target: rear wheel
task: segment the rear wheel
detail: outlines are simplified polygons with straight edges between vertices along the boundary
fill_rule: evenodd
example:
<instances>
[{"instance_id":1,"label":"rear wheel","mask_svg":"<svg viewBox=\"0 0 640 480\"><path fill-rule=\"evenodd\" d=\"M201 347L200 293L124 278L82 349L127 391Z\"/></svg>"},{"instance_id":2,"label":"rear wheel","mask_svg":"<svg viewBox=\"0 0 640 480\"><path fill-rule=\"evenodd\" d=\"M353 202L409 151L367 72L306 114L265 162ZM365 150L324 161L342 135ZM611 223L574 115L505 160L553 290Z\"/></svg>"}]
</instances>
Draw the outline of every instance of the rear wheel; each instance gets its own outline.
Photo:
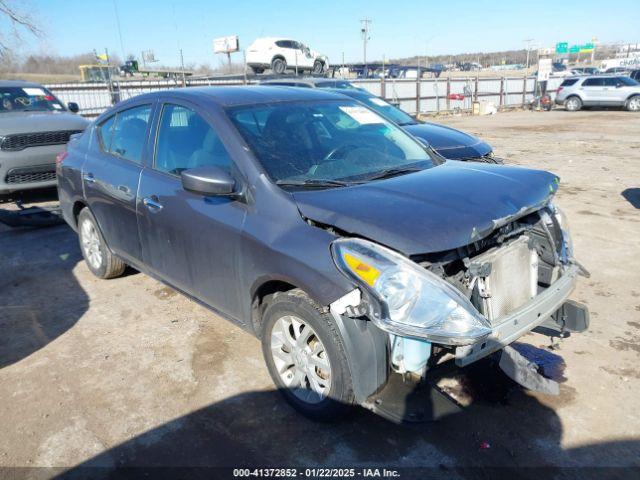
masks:
<instances>
[{"instance_id":1,"label":"rear wheel","mask_svg":"<svg viewBox=\"0 0 640 480\"><path fill-rule=\"evenodd\" d=\"M264 72L264 68L258 67L250 67L254 74L259 75L257 74L262 74Z\"/></svg>"},{"instance_id":2,"label":"rear wheel","mask_svg":"<svg viewBox=\"0 0 640 480\"><path fill-rule=\"evenodd\" d=\"M627 100L626 105L626 109L629 111L636 112L640 112L640 95L635 95Z\"/></svg>"},{"instance_id":3,"label":"rear wheel","mask_svg":"<svg viewBox=\"0 0 640 480\"><path fill-rule=\"evenodd\" d=\"M576 96L570 96L565 102L565 108L569 111L579 111L582 107L583 106L582 102L580 98Z\"/></svg>"},{"instance_id":4,"label":"rear wheel","mask_svg":"<svg viewBox=\"0 0 640 480\"><path fill-rule=\"evenodd\" d=\"M324 63L318 60L317 59L314 63L312 73L316 75L321 75L324 71Z\"/></svg>"},{"instance_id":5,"label":"rear wheel","mask_svg":"<svg viewBox=\"0 0 640 480\"><path fill-rule=\"evenodd\" d=\"M286 61L282 58L273 58L271 65L271 68L273 72L274 73L280 75L284 73L286 69Z\"/></svg>"},{"instance_id":6,"label":"rear wheel","mask_svg":"<svg viewBox=\"0 0 640 480\"><path fill-rule=\"evenodd\" d=\"M113 255L107 246L101 233L93 216L88 208L84 208L78 216L78 229L79 241L83 257L90 271L96 276L103 279L113 278L119 276L124 272L126 265L123 261Z\"/></svg>"},{"instance_id":7,"label":"rear wheel","mask_svg":"<svg viewBox=\"0 0 640 480\"><path fill-rule=\"evenodd\" d=\"M354 401L351 375L347 364L343 341L330 314L322 313L303 291L297 289L284 293L276 293L269 303L264 313L262 342L263 354L271 377L287 401L297 410L304 415L315 420L328 421L336 419L345 414Z\"/></svg>"}]
</instances>

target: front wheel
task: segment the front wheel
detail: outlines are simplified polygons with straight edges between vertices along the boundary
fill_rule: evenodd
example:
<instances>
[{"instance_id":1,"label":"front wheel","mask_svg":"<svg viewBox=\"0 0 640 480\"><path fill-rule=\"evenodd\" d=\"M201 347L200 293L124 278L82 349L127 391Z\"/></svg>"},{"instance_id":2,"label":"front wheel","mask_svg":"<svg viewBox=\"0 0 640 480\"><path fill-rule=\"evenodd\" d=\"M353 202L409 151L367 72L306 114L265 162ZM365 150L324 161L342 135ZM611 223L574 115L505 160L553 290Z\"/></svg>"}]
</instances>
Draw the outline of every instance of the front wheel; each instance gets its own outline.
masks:
<instances>
[{"instance_id":1,"label":"front wheel","mask_svg":"<svg viewBox=\"0 0 640 480\"><path fill-rule=\"evenodd\" d=\"M126 268L126 264L112 254L107 245L101 233L93 216L88 208L84 208L78 216L78 229L79 241L83 257L90 271L96 276L103 279L113 278L121 275Z\"/></svg>"},{"instance_id":2,"label":"front wheel","mask_svg":"<svg viewBox=\"0 0 640 480\"><path fill-rule=\"evenodd\" d=\"M629 111L636 112L640 112L640 95L636 95L627 100L626 105L626 109Z\"/></svg>"},{"instance_id":3,"label":"front wheel","mask_svg":"<svg viewBox=\"0 0 640 480\"><path fill-rule=\"evenodd\" d=\"M582 107L582 102L580 98L576 96L570 96L565 102L565 108L569 111L573 112L575 111L579 111Z\"/></svg>"},{"instance_id":4,"label":"front wheel","mask_svg":"<svg viewBox=\"0 0 640 480\"><path fill-rule=\"evenodd\" d=\"M322 313L314 302L301 290L296 289L285 293L277 293L270 299L263 318L262 350L269 372L274 382L285 398L294 408L304 415L315 420L326 421L334 420L343 416L354 402L351 375L347 364L345 350L342 338L330 314Z\"/></svg>"}]
</instances>

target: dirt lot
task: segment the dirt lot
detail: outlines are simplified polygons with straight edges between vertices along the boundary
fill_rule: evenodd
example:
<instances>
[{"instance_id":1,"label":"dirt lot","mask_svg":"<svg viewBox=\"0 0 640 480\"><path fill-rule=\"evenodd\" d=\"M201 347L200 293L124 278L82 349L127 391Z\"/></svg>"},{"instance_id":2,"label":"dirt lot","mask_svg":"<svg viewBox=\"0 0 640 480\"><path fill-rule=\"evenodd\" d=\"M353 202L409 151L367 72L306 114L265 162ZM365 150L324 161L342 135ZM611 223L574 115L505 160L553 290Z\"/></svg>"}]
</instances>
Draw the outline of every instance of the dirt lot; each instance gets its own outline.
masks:
<instances>
[{"instance_id":1,"label":"dirt lot","mask_svg":"<svg viewBox=\"0 0 640 480\"><path fill-rule=\"evenodd\" d=\"M93 277L82 262L74 233L65 226L43 229L0 229L0 466L198 466L252 464L286 466L326 465L431 466L449 477L477 476L476 467L640 466L640 164L640 116L618 111L588 111L572 114L557 110L550 113L512 112L489 117L448 117L441 122L478 134L494 145L497 154L518 165L551 170L562 178L557 202L569 216L578 256L593 275L581 281L572 298L590 305L591 330L562 341L558 349L550 351L548 338L533 334L522 339L554 361L555 377L563 381L558 398L524 392L496 373L480 368L464 373L472 403L464 412L437 423L411 428L397 426L360 409L339 425L312 424L292 411L275 392L262 359L258 341L145 275L133 272L121 278L104 282ZM540 472L525 469L518 472L538 479ZM33 470L30 474L48 476L51 470Z\"/></svg>"}]
</instances>

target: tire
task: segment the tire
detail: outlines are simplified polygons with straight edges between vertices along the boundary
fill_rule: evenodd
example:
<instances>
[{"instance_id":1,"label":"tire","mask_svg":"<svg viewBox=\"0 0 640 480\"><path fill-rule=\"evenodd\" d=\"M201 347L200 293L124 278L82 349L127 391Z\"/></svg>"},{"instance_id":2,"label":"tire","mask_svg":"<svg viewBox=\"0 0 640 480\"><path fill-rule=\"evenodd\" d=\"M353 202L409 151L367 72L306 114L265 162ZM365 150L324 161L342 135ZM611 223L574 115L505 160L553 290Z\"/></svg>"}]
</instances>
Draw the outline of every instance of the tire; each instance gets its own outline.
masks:
<instances>
[{"instance_id":1,"label":"tire","mask_svg":"<svg viewBox=\"0 0 640 480\"><path fill-rule=\"evenodd\" d=\"M631 97L626 101L625 106L626 110L633 112L640 112L640 95L635 95Z\"/></svg>"},{"instance_id":2,"label":"tire","mask_svg":"<svg viewBox=\"0 0 640 480\"><path fill-rule=\"evenodd\" d=\"M105 241L90 210L86 207L78 214L78 234L81 251L86 264L91 272L97 277L103 279L115 278L122 275L127 265L124 262L112 254Z\"/></svg>"},{"instance_id":3,"label":"tire","mask_svg":"<svg viewBox=\"0 0 640 480\"><path fill-rule=\"evenodd\" d=\"M283 58L277 57L272 60L271 65L271 69L274 74L276 74L280 75L285 73L287 66L286 62Z\"/></svg>"},{"instance_id":4,"label":"tire","mask_svg":"<svg viewBox=\"0 0 640 480\"><path fill-rule=\"evenodd\" d=\"M321 60L316 60L314 63L312 73L315 75L320 75L324 73L324 64Z\"/></svg>"},{"instance_id":5,"label":"tire","mask_svg":"<svg viewBox=\"0 0 640 480\"><path fill-rule=\"evenodd\" d=\"M345 415L350 409L354 402L351 374L348 367L343 340L330 314L321 312L318 306L301 290L296 289L284 293L278 292L269 300L263 315L262 344L263 354L270 374L275 384L288 402L299 412L309 418L319 421L334 421Z\"/></svg>"},{"instance_id":6,"label":"tire","mask_svg":"<svg viewBox=\"0 0 640 480\"><path fill-rule=\"evenodd\" d=\"M569 111L573 112L578 111L582 108L583 104L582 100L577 96L574 96L576 95L568 97L565 101L565 107L567 111Z\"/></svg>"}]
</instances>

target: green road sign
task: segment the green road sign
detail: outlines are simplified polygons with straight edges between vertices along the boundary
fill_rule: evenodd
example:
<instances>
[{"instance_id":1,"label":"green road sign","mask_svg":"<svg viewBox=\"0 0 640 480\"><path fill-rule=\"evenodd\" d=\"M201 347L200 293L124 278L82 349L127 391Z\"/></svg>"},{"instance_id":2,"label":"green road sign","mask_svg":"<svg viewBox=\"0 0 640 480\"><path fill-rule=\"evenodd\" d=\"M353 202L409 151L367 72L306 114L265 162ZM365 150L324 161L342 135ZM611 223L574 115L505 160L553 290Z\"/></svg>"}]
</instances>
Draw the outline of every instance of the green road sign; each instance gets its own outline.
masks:
<instances>
[{"instance_id":1,"label":"green road sign","mask_svg":"<svg viewBox=\"0 0 640 480\"><path fill-rule=\"evenodd\" d=\"M566 54L568 51L568 43L566 42L560 42L556 44L556 54Z\"/></svg>"},{"instance_id":2,"label":"green road sign","mask_svg":"<svg viewBox=\"0 0 640 480\"><path fill-rule=\"evenodd\" d=\"M580 53L589 53L593 51L594 49L594 44L592 43L588 43L580 46Z\"/></svg>"},{"instance_id":3,"label":"green road sign","mask_svg":"<svg viewBox=\"0 0 640 480\"><path fill-rule=\"evenodd\" d=\"M574 45L570 47L569 52L569 53L573 54L578 53L580 53L581 47L580 49L580 45Z\"/></svg>"}]
</instances>

